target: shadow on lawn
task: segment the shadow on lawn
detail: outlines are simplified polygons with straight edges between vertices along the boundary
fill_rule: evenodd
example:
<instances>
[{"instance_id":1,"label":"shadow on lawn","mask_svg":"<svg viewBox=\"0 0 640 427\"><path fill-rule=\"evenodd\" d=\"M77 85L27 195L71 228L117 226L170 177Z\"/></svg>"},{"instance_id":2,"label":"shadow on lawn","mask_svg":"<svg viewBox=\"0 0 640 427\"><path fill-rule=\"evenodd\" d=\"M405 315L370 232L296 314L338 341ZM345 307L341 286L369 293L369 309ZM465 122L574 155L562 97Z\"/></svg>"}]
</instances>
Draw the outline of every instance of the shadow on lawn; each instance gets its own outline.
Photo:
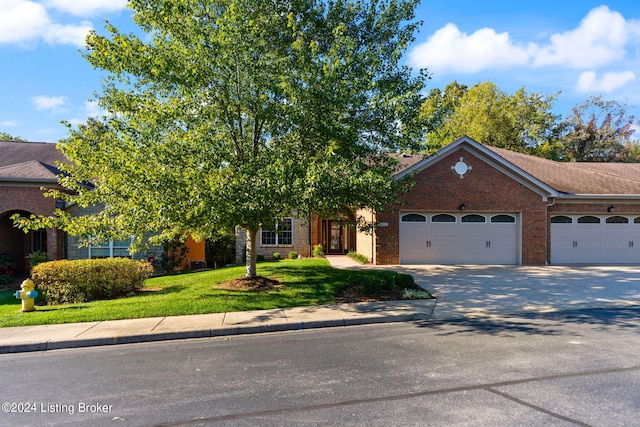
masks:
<instances>
[{"instance_id":1,"label":"shadow on lawn","mask_svg":"<svg viewBox=\"0 0 640 427\"><path fill-rule=\"evenodd\" d=\"M633 330L640 335L640 306L631 306L629 307L612 307L567 309L553 312L541 313L521 313L509 315L479 317L417 322L419 326L442 331L440 335L446 336L456 334L484 334L498 336L514 336L518 334L541 335L576 335L569 327L573 324L593 326L596 331L611 331L615 329L622 329Z\"/></svg>"}]
</instances>

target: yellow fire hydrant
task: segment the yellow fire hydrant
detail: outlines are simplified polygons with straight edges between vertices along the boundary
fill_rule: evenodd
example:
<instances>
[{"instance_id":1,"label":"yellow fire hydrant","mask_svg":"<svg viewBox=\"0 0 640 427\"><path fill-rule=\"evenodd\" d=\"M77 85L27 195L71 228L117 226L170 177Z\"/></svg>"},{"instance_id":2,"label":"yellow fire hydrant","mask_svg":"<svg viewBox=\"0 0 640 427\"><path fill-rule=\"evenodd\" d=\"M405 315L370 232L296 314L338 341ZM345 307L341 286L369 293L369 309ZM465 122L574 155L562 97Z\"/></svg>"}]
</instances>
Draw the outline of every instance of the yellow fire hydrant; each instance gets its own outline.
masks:
<instances>
[{"instance_id":1,"label":"yellow fire hydrant","mask_svg":"<svg viewBox=\"0 0 640 427\"><path fill-rule=\"evenodd\" d=\"M35 283L30 279L28 278L22 282L21 286L21 290L15 292L14 296L22 300L22 307L21 312L28 312L35 311L34 298L37 297L38 293L35 289Z\"/></svg>"}]
</instances>

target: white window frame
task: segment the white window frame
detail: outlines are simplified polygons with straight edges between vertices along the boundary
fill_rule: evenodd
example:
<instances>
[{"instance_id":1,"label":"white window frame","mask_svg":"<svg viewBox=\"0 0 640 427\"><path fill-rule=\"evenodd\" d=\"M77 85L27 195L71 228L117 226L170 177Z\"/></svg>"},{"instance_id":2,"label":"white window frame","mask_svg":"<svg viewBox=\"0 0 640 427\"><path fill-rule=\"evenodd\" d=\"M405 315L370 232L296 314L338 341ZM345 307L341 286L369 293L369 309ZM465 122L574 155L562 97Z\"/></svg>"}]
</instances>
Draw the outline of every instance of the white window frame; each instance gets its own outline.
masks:
<instances>
[{"instance_id":1,"label":"white window frame","mask_svg":"<svg viewBox=\"0 0 640 427\"><path fill-rule=\"evenodd\" d=\"M109 240L109 242L102 244L89 244L88 249L88 255L89 259L93 259L92 250L98 250L102 251L108 248L108 256L99 258L105 258L124 257L126 256L118 255L114 256L114 250L125 249L127 250L127 258L132 258L132 255L128 251L129 248L134 238L130 238L128 246L115 245L113 240ZM117 242L123 242L127 240L120 240Z\"/></svg>"},{"instance_id":2,"label":"white window frame","mask_svg":"<svg viewBox=\"0 0 640 427\"><path fill-rule=\"evenodd\" d=\"M276 220L275 226L275 230L265 229L267 228L261 228L260 233L261 242L261 246L293 246L294 238L294 233L293 229L294 223L293 218L284 218L283 220L284 222L288 221L290 224L290 229L285 231L290 234L290 242L286 243L282 243L281 240L283 231L279 231L279 227L280 223ZM273 233L275 236L275 243L264 243L264 233Z\"/></svg>"}]
</instances>

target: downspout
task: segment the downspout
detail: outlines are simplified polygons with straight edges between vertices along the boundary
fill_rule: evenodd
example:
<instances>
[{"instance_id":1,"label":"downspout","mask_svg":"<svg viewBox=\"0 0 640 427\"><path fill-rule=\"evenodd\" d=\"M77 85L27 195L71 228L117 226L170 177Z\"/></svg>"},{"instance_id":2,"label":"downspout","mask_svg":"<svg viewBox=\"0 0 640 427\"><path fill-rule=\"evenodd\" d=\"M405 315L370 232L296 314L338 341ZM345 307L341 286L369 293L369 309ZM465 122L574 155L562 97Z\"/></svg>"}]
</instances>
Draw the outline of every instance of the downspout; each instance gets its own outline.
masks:
<instances>
[{"instance_id":1,"label":"downspout","mask_svg":"<svg viewBox=\"0 0 640 427\"><path fill-rule=\"evenodd\" d=\"M550 234L549 236L550 223L549 208L555 205L556 201L556 197L552 197L552 202L546 204L545 219L545 245L546 249L545 258L545 265L550 265Z\"/></svg>"}]
</instances>

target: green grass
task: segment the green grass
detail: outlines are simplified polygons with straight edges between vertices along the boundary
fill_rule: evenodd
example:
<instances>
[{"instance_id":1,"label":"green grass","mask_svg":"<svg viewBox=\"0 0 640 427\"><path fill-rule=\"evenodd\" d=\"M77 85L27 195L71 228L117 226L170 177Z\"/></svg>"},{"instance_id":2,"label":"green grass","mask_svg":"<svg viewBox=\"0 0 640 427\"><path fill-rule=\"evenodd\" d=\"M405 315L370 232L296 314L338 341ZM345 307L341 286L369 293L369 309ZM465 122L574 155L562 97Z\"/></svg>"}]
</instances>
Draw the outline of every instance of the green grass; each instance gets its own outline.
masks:
<instances>
[{"instance_id":1,"label":"green grass","mask_svg":"<svg viewBox=\"0 0 640 427\"><path fill-rule=\"evenodd\" d=\"M195 273L153 278L146 281L144 288L161 290L138 293L134 296L112 300L73 304L46 306L37 306L36 312L20 313L20 301L13 296L14 290L0 291L0 327L35 325L182 315L253 310L315 305L335 303L334 292L350 284L365 281L372 275L378 275L378 271L349 271L333 269L325 259L314 258L308 259L258 263L257 275L277 279L284 285L281 289L269 291L238 291L214 289L214 285L228 280L243 277L246 267L240 266Z\"/></svg>"}]
</instances>

